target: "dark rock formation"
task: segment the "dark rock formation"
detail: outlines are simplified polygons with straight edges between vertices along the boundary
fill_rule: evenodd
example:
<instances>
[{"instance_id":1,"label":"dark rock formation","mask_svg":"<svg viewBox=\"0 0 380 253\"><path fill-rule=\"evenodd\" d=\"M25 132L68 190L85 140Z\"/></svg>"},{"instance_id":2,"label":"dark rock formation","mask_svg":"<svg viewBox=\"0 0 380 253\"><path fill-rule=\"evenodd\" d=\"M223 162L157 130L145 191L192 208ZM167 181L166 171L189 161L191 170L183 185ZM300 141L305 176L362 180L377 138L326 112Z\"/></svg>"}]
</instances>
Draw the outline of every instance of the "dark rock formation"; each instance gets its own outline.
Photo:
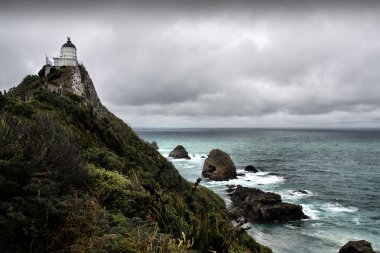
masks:
<instances>
[{"instance_id":1,"label":"dark rock formation","mask_svg":"<svg viewBox=\"0 0 380 253\"><path fill-rule=\"evenodd\" d=\"M151 146L158 150L159 149L158 145L156 141L153 141L149 144L151 144Z\"/></svg>"},{"instance_id":2,"label":"dark rock formation","mask_svg":"<svg viewBox=\"0 0 380 253\"><path fill-rule=\"evenodd\" d=\"M236 185L227 185L227 187L226 192L229 193L233 192L236 188Z\"/></svg>"},{"instance_id":3,"label":"dark rock formation","mask_svg":"<svg viewBox=\"0 0 380 253\"><path fill-rule=\"evenodd\" d=\"M245 176L245 174L243 173L238 173L235 175L240 176Z\"/></svg>"},{"instance_id":4,"label":"dark rock formation","mask_svg":"<svg viewBox=\"0 0 380 253\"><path fill-rule=\"evenodd\" d=\"M247 167L246 165L245 171L256 173L259 172L256 168L256 167L252 165L248 165Z\"/></svg>"},{"instance_id":5,"label":"dark rock formation","mask_svg":"<svg viewBox=\"0 0 380 253\"><path fill-rule=\"evenodd\" d=\"M208 157L205 159L202 172L202 176L209 178L212 180L220 181L232 179L236 178L236 170L235 166L233 162L228 154L218 149L212 149Z\"/></svg>"},{"instance_id":6,"label":"dark rock formation","mask_svg":"<svg viewBox=\"0 0 380 253\"><path fill-rule=\"evenodd\" d=\"M176 159L191 159L186 150L182 145L179 145L177 146L169 153L169 157L172 157Z\"/></svg>"},{"instance_id":7,"label":"dark rock formation","mask_svg":"<svg viewBox=\"0 0 380 253\"><path fill-rule=\"evenodd\" d=\"M375 253L375 252L372 248L371 243L368 242L364 240L360 240L358 241L350 241L343 246L339 251L339 253Z\"/></svg>"},{"instance_id":8,"label":"dark rock formation","mask_svg":"<svg viewBox=\"0 0 380 253\"><path fill-rule=\"evenodd\" d=\"M206 157L202 155L201 158L206 158Z\"/></svg>"},{"instance_id":9,"label":"dark rock formation","mask_svg":"<svg viewBox=\"0 0 380 253\"><path fill-rule=\"evenodd\" d=\"M282 202L280 195L272 192L264 192L255 188L248 188L238 185L236 189L230 196L233 203L233 207L232 209L233 213L232 217L239 213L243 213L243 216L252 222L262 223L283 222L298 220L309 218L302 212L302 206L299 205Z\"/></svg>"}]
</instances>

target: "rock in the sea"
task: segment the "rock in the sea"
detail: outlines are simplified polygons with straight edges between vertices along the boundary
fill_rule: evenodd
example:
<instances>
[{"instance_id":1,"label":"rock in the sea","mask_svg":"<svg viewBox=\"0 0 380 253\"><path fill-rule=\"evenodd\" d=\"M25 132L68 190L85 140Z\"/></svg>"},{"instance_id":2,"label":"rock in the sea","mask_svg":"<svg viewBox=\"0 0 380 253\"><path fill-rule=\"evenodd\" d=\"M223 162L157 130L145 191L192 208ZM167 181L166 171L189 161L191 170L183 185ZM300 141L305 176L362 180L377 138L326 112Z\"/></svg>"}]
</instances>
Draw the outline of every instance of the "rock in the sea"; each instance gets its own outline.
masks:
<instances>
[{"instance_id":1,"label":"rock in the sea","mask_svg":"<svg viewBox=\"0 0 380 253\"><path fill-rule=\"evenodd\" d=\"M305 190L294 190L296 191L292 191L296 194L301 194L306 195L309 193Z\"/></svg>"},{"instance_id":2,"label":"rock in the sea","mask_svg":"<svg viewBox=\"0 0 380 253\"><path fill-rule=\"evenodd\" d=\"M225 180L234 179L237 177L236 172L236 168L234 164L229 155L221 150L217 149L212 149L208 157L205 159L202 172L202 176L209 178L212 180L221 181Z\"/></svg>"},{"instance_id":3,"label":"rock in the sea","mask_svg":"<svg viewBox=\"0 0 380 253\"><path fill-rule=\"evenodd\" d=\"M159 149L158 145L156 141L154 141L150 143L152 147L153 147L158 150Z\"/></svg>"},{"instance_id":4,"label":"rock in the sea","mask_svg":"<svg viewBox=\"0 0 380 253\"><path fill-rule=\"evenodd\" d=\"M248 165L247 167L246 165L245 171L256 173L259 172L256 168L256 167L252 165Z\"/></svg>"},{"instance_id":5,"label":"rock in the sea","mask_svg":"<svg viewBox=\"0 0 380 253\"><path fill-rule=\"evenodd\" d=\"M236 214L236 208L240 208L242 210L243 216L247 218L250 222L262 223L285 222L292 221L309 218L309 217L304 214L302 210L302 206L299 205L282 202L280 195L275 193L269 192L264 192L258 189L254 188L249 188L238 185L234 192L233 191L230 195L233 205Z\"/></svg>"},{"instance_id":6,"label":"rock in the sea","mask_svg":"<svg viewBox=\"0 0 380 253\"><path fill-rule=\"evenodd\" d=\"M339 253L375 253L375 252L372 248L371 243L368 242L364 240L360 240L358 241L350 241L343 246L339 251Z\"/></svg>"},{"instance_id":7,"label":"rock in the sea","mask_svg":"<svg viewBox=\"0 0 380 253\"><path fill-rule=\"evenodd\" d=\"M172 157L176 159L191 159L186 150L182 145L179 145L177 146L169 153L169 157Z\"/></svg>"},{"instance_id":8,"label":"rock in the sea","mask_svg":"<svg viewBox=\"0 0 380 253\"><path fill-rule=\"evenodd\" d=\"M226 192L229 193L233 192L236 188L236 185L227 185L227 187Z\"/></svg>"}]
</instances>

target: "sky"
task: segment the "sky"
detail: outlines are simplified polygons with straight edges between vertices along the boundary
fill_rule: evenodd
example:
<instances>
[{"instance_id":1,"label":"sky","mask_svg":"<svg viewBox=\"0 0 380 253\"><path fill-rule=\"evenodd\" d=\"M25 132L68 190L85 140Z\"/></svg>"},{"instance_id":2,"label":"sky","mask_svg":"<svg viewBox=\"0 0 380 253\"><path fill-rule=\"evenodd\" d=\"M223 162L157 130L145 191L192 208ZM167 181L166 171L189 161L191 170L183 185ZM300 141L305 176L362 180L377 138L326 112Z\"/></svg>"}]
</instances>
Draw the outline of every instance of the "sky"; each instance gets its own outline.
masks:
<instances>
[{"instance_id":1,"label":"sky","mask_svg":"<svg viewBox=\"0 0 380 253\"><path fill-rule=\"evenodd\" d=\"M45 56L57 56L68 35L78 50L78 57L88 70L101 100L108 109L133 127L239 127L354 128L358 127L380 128L380 1L318 1L296 0L270 1L226 1L222 0L178 1L24 1L15 0L8 3L0 2L0 91L16 86L28 74L36 74L45 62Z\"/></svg>"}]
</instances>

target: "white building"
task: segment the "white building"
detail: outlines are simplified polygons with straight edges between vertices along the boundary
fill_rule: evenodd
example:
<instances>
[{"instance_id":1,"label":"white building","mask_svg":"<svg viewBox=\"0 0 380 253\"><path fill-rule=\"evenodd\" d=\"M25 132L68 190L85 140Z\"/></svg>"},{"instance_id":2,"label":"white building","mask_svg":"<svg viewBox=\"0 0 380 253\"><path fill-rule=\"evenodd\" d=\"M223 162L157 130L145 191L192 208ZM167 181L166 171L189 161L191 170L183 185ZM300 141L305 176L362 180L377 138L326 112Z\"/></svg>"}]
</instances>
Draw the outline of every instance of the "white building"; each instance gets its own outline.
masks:
<instances>
[{"instance_id":1,"label":"white building","mask_svg":"<svg viewBox=\"0 0 380 253\"><path fill-rule=\"evenodd\" d=\"M69 37L68 37L66 43L62 45L60 55L60 57L54 57L53 59L54 65L47 57L46 62L47 65L52 65L56 67L69 66L77 66L77 50L75 46L71 41Z\"/></svg>"}]
</instances>

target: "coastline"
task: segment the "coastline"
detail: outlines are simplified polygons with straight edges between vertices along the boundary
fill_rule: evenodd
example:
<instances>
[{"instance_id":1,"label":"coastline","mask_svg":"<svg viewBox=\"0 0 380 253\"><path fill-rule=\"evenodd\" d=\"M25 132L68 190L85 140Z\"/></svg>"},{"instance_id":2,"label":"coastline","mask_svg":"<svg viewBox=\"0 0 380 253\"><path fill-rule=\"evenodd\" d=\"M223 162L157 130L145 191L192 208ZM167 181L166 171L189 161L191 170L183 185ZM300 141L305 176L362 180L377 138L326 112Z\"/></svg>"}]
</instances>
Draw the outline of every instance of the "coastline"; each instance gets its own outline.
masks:
<instances>
[{"instance_id":1,"label":"coastline","mask_svg":"<svg viewBox=\"0 0 380 253\"><path fill-rule=\"evenodd\" d=\"M236 179L223 182L204 179L201 184L211 189L223 198L228 206L231 202L225 191L226 185L239 184L249 187L256 187L260 189L279 193L286 202L302 204L305 212L311 219L299 222L294 222L281 225L249 224L244 225L254 227L248 232L261 243L270 247L276 252L292 252L281 243L290 239L296 239L300 242L288 246L297 248L304 252L316 252L313 245L322 245L322 250L317 252L324 252L325 247L336 251L350 239L367 239L372 242L375 249L379 248L374 239L377 232L365 232L364 236L350 231L373 231L362 218L364 210L358 206L347 204L345 199L338 199L330 198L317 190L308 189L308 183L303 181L307 181L310 176L305 172L301 173L292 167L297 159L283 153L283 158L273 157L273 152L283 152L279 146L291 143L291 135L297 133L304 138L311 133L318 135L341 133L348 133L349 138L356 138L355 134L363 134L360 130L339 131L333 130L308 130L300 131L292 129L281 130L275 129L207 129L172 129L168 130L158 129L142 129L136 131L143 139L151 141L155 139L160 147L160 153L166 157L172 148L178 144L185 145L192 160L176 160L168 158L173 162L180 174L190 181L195 177L200 175L203 160L200 156L206 156L210 147L227 149L238 167L237 173L244 173L243 167L253 160L259 168L260 174L246 174ZM249 147L244 146L239 138L244 138L244 133L257 132L256 143ZM313 171L310 167L310 173L321 173L321 179L333 177L335 172L326 167L320 172ZM262 142L270 142L272 153L264 154L268 150ZM325 146L315 146L312 141L308 140L308 145L323 150ZM295 194L294 190L306 190L308 194ZM307 157L302 157L302 165L307 167ZM368 130L371 134L362 138L367 140L373 132L377 133L377 130ZM342 224L340 220L349 220L352 225ZM314 157L310 157L310 163L315 163ZM287 236L289 234L296 234L300 237ZM288 164L287 167L282 167L284 162ZM266 141L259 142L263 137ZM334 234L334 239L331 239L331 234ZM277 140L280 145L275 145ZM259 154L255 158L254 153ZM247 155L249 149L251 154ZM337 232L344 228L341 232Z\"/></svg>"}]
</instances>

